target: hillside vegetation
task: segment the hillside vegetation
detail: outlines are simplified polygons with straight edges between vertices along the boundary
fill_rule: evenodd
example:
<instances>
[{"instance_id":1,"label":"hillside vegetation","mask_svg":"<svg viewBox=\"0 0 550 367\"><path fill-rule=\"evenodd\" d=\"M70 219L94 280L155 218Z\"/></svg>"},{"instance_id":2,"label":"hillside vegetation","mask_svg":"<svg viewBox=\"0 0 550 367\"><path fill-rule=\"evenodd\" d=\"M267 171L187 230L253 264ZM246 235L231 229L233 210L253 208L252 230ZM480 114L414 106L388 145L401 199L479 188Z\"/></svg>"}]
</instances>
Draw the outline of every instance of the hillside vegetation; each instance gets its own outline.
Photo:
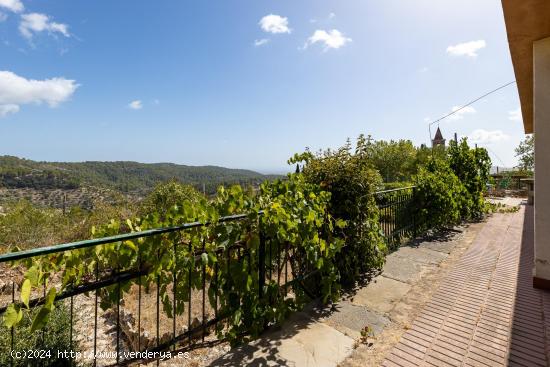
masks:
<instances>
[{"instance_id":1,"label":"hillside vegetation","mask_svg":"<svg viewBox=\"0 0 550 367\"><path fill-rule=\"evenodd\" d=\"M11 202L22 199L52 207L60 207L65 204L69 207L76 205L87 208L91 202L106 200L110 202L115 192L139 199L151 191L157 184L171 180L175 180L192 186L201 191L205 190L207 194L213 194L218 186L238 184L245 186L257 186L266 179L271 179L276 177L242 169L232 169L214 166L190 166L167 163L157 163L149 164L123 161L111 162L80 162L76 163L60 162L39 162L11 156L0 156L0 202Z\"/></svg>"}]
</instances>

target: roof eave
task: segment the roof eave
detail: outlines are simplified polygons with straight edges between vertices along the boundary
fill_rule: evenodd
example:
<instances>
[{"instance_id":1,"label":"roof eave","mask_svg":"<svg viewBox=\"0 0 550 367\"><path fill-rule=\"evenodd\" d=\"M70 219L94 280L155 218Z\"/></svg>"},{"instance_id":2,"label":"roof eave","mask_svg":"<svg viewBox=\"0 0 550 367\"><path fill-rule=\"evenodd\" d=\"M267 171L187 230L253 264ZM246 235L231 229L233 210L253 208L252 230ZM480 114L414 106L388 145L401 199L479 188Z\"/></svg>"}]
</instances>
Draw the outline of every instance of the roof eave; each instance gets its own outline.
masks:
<instances>
[{"instance_id":1,"label":"roof eave","mask_svg":"<svg viewBox=\"0 0 550 367\"><path fill-rule=\"evenodd\" d=\"M519 94L525 133L534 133L533 98L533 42L545 38L550 37L550 1L546 0L502 0L505 21L510 51Z\"/></svg>"}]
</instances>

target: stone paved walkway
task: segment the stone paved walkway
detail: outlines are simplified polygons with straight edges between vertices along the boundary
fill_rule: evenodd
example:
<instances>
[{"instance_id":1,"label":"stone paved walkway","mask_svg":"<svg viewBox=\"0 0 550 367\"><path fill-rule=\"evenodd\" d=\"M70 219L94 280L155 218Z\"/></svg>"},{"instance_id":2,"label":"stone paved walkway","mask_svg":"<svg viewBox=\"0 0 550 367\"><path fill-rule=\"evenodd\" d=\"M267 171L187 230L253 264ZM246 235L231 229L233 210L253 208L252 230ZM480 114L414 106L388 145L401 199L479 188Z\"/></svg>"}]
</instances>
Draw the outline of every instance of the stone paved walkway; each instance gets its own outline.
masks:
<instances>
[{"instance_id":1,"label":"stone paved walkway","mask_svg":"<svg viewBox=\"0 0 550 367\"><path fill-rule=\"evenodd\" d=\"M435 366L548 366L550 351L546 337L550 331L550 293L534 289L532 285L533 243L533 208L522 206L520 211L511 215L500 215L492 217L480 232L471 246L449 274L416 319L410 330L405 333L383 363L385 367Z\"/></svg>"}]
</instances>

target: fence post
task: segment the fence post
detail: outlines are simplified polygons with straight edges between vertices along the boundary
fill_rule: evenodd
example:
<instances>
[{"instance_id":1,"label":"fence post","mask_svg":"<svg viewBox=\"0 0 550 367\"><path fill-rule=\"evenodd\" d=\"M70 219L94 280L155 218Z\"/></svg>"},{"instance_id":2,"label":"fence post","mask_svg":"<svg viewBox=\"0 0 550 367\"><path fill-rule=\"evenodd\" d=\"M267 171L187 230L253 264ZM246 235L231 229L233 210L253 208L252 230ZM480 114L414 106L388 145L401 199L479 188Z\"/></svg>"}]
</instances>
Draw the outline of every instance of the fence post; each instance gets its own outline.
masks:
<instances>
[{"instance_id":1,"label":"fence post","mask_svg":"<svg viewBox=\"0 0 550 367\"><path fill-rule=\"evenodd\" d=\"M416 238L417 234L416 219L416 194L416 186L413 186L412 191L412 211L413 231L413 238Z\"/></svg>"},{"instance_id":2,"label":"fence post","mask_svg":"<svg viewBox=\"0 0 550 367\"><path fill-rule=\"evenodd\" d=\"M262 229L261 218L258 218L259 243L259 255L258 264L259 270L258 268L259 277L258 281L259 291L259 299L263 298L263 290L265 283L265 238L264 233Z\"/></svg>"}]
</instances>

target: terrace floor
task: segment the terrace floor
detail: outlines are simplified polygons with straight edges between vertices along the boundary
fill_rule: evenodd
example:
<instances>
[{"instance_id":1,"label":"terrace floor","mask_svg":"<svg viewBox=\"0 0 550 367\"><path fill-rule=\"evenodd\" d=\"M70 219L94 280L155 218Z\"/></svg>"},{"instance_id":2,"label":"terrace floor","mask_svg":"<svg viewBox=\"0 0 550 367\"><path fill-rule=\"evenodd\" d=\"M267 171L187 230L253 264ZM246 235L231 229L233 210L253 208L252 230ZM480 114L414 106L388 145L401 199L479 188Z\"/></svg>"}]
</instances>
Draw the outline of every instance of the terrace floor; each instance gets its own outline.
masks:
<instances>
[{"instance_id":1,"label":"terrace floor","mask_svg":"<svg viewBox=\"0 0 550 367\"><path fill-rule=\"evenodd\" d=\"M410 328L386 357L383 367L428 366L548 366L550 346L547 337L550 332L550 293L532 288L533 238L533 207L522 205L518 213L495 216L490 219L423 309Z\"/></svg>"}]
</instances>

